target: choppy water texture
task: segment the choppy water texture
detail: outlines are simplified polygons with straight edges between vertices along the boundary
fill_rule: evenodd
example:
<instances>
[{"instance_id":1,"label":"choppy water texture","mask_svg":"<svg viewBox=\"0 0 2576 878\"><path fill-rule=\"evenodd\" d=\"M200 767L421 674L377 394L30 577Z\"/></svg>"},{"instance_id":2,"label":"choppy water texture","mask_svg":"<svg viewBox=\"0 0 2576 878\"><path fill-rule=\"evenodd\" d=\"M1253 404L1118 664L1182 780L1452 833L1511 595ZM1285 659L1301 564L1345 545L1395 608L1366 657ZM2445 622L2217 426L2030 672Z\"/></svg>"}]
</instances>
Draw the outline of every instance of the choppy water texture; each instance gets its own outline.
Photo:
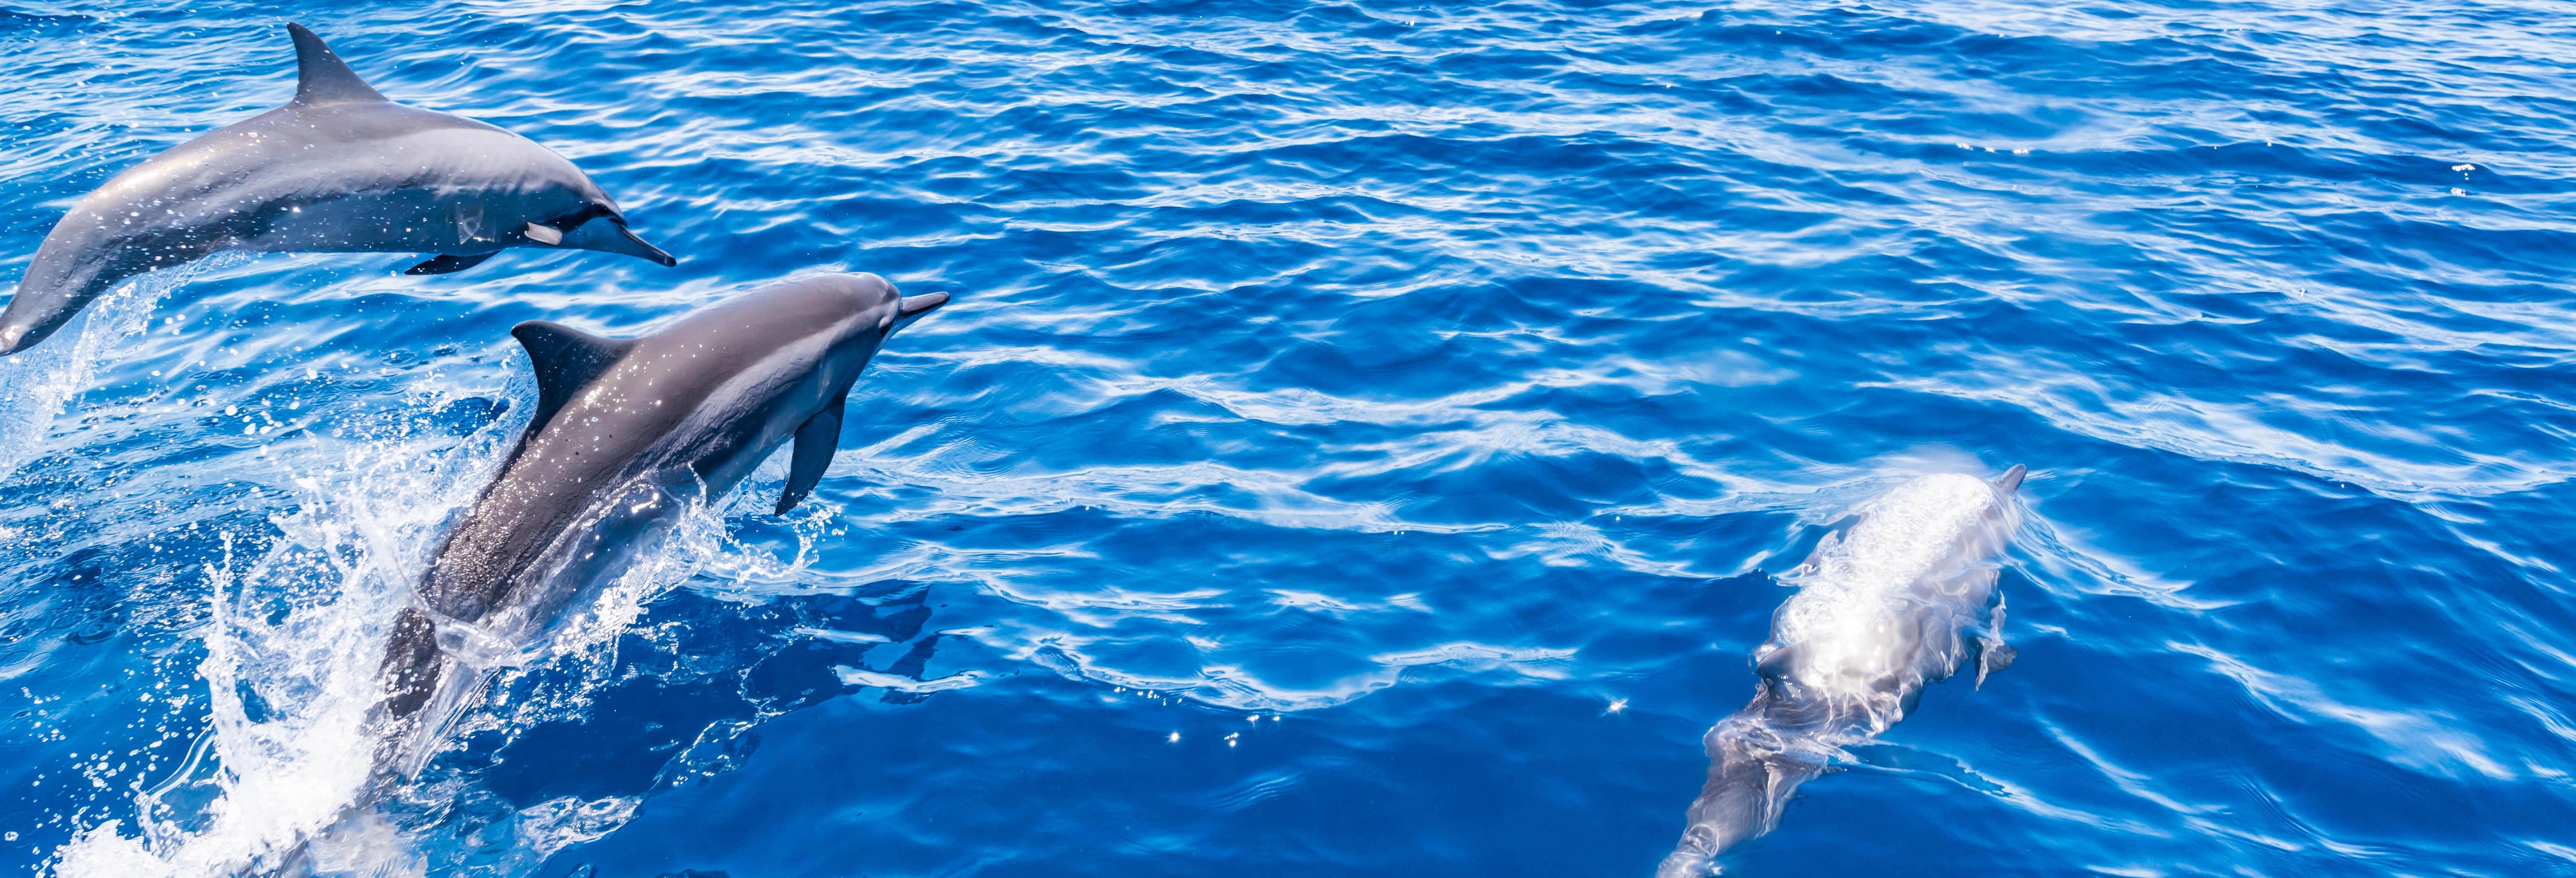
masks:
<instances>
[{"instance_id":1,"label":"choppy water texture","mask_svg":"<svg viewBox=\"0 0 2576 878\"><path fill-rule=\"evenodd\" d=\"M491 470L534 396L508 326L538 316L622 334L799 271L864 269L958 301L897 338L857 389L840 459L806 508L771 518L781 460L608 600L604 618L514 668L379 832L333 855L437 875L1385 875L1645 875L1673 844L1705 767L1698 736L1745 699L1783 573L1853 504L1910 473L2031 467L2030 514L2001 579L2020 662L1975 691L1956 679L1790 805L1778 832L1728 855L1734 875L2576 875L2576 560L2561 537L2576 499L2569 254L2576 253L2576 8L2563 3L1710 4L808 3L67 4L8 0L0 15L0 279L14 278L62 210L122 167L292 94L287 19L311 24L391 97L508 126L579 162L680 265L518 249L456 276L400 277L407 254L240 257L136 284L0 374L0 692L0 872L211 875L338 807L373 649L439 528Z\"/></svg>"}]
</instances>

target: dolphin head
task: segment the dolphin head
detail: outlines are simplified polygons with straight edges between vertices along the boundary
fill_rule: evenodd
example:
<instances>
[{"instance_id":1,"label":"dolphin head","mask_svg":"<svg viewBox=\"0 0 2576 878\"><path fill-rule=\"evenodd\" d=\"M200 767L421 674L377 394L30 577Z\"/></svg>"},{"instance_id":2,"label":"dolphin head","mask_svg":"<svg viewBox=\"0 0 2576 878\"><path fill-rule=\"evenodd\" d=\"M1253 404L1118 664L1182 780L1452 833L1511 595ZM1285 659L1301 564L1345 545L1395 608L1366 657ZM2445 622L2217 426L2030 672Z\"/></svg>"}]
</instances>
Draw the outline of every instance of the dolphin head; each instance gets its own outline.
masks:
<instances>
[{"instance_id":1,"label":"dolphin head","mask_svg":"<svg viewBox=\"0 0 2576 878\"><path fill-rule=\"evenodd\" d=\"M792 338L818 341L828 349L832 360L862 368L890 336L948 302L946 292L904 297L893 283L873 273L829 273L803 276L742 298L730 306L741 310L722 320L747 332L762 345L784 347ZM856 378L856 369L851 369L847 377Z\"/></svg>"},{"instance_id":2,"label":"dolphin head","mask_svg":"<svg viewBox=\"0 0 2576 878\"><path fill-rule=\"evenodd\" d=\"M945 292L905 297L891 281L871 273L840 273L818 276L793 286L828 298L827 309L849 316L840 337L843 343L864 342L872 346L947 303L951 297Z\"/></svg>"}]
</instances>

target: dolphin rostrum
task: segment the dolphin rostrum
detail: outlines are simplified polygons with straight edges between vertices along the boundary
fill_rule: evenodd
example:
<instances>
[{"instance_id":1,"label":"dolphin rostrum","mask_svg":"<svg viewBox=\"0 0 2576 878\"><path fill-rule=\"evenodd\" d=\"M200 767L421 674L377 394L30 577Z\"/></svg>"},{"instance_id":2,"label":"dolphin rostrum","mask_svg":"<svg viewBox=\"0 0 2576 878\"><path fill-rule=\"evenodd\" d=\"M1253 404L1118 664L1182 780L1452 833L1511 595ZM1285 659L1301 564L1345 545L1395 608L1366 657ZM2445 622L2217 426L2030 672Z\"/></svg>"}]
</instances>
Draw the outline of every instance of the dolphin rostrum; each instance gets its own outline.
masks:
<instances>
[{"instance_id":1,"label":"dolphin rostrum","mask_svg":"<svg viewBox=\"0 0 2576 878\"><path fill-rule=\"evenodd\" d=\"M227 250L263 252L410 252L440 254L407 270L413 274L446 273L477 265L505 247L535 246L623 253L671 266L676 260L633 234L616 203L572 163L541 145L489 124L394 103L369 86L308 28L289 23L300 75L295 97L284 106L193 139L121 173L77 203L44 239L0 321L0 356L25 350L49 336L95 298L131 277Z\"/></svg>"},{"instance_id":2,"label":"dolphin rostrum","mask_svg":"<svg viewBox=\"0 0 2576 878\"><path fill-rule=\"evenodd\" d=\"M415 772L484 677L470 669L535 642L670 531L691 503L712 503L782 445L794 442L789 475L775 509L783 514L807 496L824 474L839 441L848 391L889 335L949 300L945 292L902 298L893 284L873 274L825 274L796 279L693 312L661 331L633 339L604 338L546 321L522 322L512 330L534 366L539 396L533 417L499 472L440 543L418 588L420 605L399 611L382 667L387 694L377 707L378 765L361 805Z\"/></svg>"},{"instance_id":3,"label":"dolphin rostrum","mask_svg":"<svg viewBox=\"0 0 2576 878\"><path fill-rule=\"evenodd\" d=\"M1859 519L1839 536L1828 535L1805 564L1784 578L1801 589L1775 611L1771 636L1753 655L1761 683L1751 703L1716 724L1702 740L1712 763L1704 789L1689 809L1684 837L1658 868L1658 878L1707 875L1716 854L1773 829L1794 788L1822 773L1839 748L1872 739L1912 711L1928 681L1946 679L1968 659L1973 634L1978 682L2011 662L2014 652L1998 638L2003 608L1993 601L1997 558L2020 525L2016 494L2027 470L2017 464L1993 483L1957 474L1927 476L1906 482L1853 510Z\"/></svg>"}]
</instances>

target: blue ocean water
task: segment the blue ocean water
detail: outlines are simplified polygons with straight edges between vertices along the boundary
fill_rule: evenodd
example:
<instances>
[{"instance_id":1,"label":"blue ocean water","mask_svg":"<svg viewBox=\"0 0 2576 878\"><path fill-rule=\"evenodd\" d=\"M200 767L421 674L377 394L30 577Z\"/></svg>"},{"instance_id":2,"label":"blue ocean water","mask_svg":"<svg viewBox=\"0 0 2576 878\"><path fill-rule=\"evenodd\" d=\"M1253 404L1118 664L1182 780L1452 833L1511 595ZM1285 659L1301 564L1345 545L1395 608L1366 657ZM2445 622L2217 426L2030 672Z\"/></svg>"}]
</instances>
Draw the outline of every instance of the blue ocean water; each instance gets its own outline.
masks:
<instances>
[{"instance_id":1,"label":"blue ocean water","mask_svg":"<svg viewBox=\"0 0 2576 878\"><path fill-rule=\"evenodd\" d=\"M14 279L63 209L124 167L292 94L286 20L311 25L391 98L508 127L578 162L681 264L516 249L459 275L404 277L404 253L233 257L145 278L0 375L0 872L221 876L344 806L374 655L433 538L507 450L535 395L508 326L535 317L621 335L802 271L866 270L957 301L897 337L856 389L839 460L807 506L773 518L783 459L709 511L591 626L514 669L349 863L388 874L587 876L1645 875L1672 845L1706 769L1699 735L1753 692L1747 658L1787 591L1776 582L1850 506L1908 474L2030 467L2027 520L2001 577L2019 663L1985 682L1934 685L1912 717L1802 789L1777 832L1728 856L1727 875L2576 876L2576 558L2562 537L2576 498L2569 254L2576 254L2576 10L2563 3L1498 2L1493 4L569 2L67 4L6 0L0 14L0 279Z\"/></svg>"}]
</instances>

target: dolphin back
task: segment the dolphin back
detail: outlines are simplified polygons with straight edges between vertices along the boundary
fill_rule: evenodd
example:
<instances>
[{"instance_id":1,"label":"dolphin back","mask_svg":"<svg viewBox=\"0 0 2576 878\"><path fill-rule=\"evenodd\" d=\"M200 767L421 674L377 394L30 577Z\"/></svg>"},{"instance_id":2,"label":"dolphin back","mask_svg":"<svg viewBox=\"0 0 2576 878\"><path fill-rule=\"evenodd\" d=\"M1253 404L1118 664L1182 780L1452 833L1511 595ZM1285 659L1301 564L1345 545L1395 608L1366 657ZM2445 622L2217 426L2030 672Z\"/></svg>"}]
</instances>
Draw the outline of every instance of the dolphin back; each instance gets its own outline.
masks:
<instances>
[{"instance_id":1,"label":"dolphin back","mask_svg":"<svg viewBox=\"0 0 2576 878\"><path fill-rule=\"evenodd\" d=\"M1760 685L1751 703L1713 726L1703 741L1711 762L1707 782L1689 811L1684 837L1658 868L1659 878L1708 875L1716 855L1775 828L1787 799L1798 785L1820 774L1840 748L1872 739L1913 711L1925 686L1959 670L1976 638L1978 680L2010 663L2011 651L1998 637L2002 608L1994 606L1995 560L2020 524L2017 491L2028 471L2017 465L1992 482L1961 475L1929 476L1907 482L1861 505L1849 530L1821 542L1813 558L1785 581L1801 589L1774 613L1773 631L1756 655Z\"/></svg>"}]
</instances>

